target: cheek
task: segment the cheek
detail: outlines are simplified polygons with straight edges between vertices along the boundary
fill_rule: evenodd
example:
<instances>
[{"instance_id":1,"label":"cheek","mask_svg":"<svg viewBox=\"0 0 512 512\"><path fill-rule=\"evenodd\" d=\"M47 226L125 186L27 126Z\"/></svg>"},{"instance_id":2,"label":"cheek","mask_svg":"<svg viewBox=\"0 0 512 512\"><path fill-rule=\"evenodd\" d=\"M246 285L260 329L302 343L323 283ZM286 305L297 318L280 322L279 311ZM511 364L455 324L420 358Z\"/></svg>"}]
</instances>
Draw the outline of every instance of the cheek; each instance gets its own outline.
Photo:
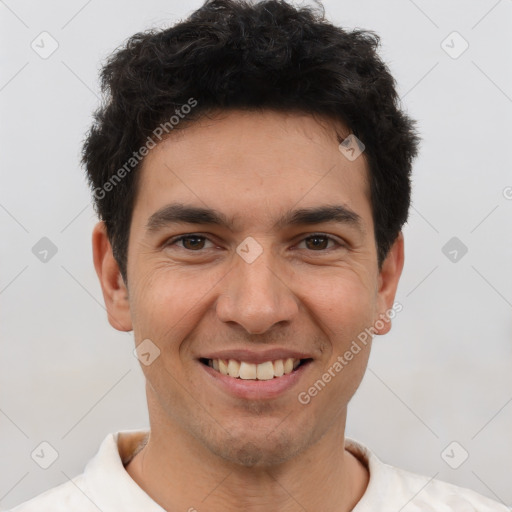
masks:
<instances>
[{"instance_id":1,"label":"cheek","mask_svg":"<svg viewBox=\"0 0 512 512\"><path fill-rule=\"evenodd\" d=\"M137 340L141 339L150 338L162 349L171 350L179 348L179 343L174 344L172 340L181 340L197 325L198 317L207 307L209 299L209 292L213 294L215 286L220 279L217 272L203 272L200 279L189 272L182 272L177 268L165 263L154 265L145 272L140 272L140 276L133 288L133 294L131 299L134 330Z\"/></svg>"},{"instance_id":2,"label":"cheek","mask_svg":"<svg viewBox=\"0 0 512 512\"><path fill-rule=\"evenodd\" d=\"M360 330L365 328L372 321L376 308L376 294L372 285L369 281L362 279L360 275L351 270L345 269L331 269L328 276L316 276L317 279L305 280L304 285L308 292L305 301L309 309L316 314L318 320L325 329L328 336L336 342L338 338L344 339L355 334Z\"/></svg>"}]
</instances>

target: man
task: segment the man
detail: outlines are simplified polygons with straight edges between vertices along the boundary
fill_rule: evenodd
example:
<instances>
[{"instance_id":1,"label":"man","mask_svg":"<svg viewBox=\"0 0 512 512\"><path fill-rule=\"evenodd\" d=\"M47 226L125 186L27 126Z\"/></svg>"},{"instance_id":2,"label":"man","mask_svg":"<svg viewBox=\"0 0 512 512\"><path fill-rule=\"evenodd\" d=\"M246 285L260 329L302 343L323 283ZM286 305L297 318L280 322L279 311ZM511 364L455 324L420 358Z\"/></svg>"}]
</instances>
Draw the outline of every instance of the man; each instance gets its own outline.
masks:
<instances>
[{"instance_id":1,"label":"man","mask_svg":"<svg viewBox=\"0 0 512 512\"><path fill-rule=\"evenodd\" d=\"M379 38L365 31L347 32L332 25L312 10L273 0L254 4L230 0L210 0L185 21L167 30L136 34L110 58L102 72L102 86L108 100L98 111L84 147L83 158L100 220L93 232L94 261L112 327L133 333L145 378L151 430L118 432L108 436L82 475L17 507L14 511L277 511L499 511L507 508L474 492L388 466L363 445L344 436L348 403L364 377L373 335L388 333L397 305L393 303L404 260L403 225L407 219L410 197L410 172L418 141L412 122L399 108L393 79L376 53Z\"/></svg>"}]
</instances>

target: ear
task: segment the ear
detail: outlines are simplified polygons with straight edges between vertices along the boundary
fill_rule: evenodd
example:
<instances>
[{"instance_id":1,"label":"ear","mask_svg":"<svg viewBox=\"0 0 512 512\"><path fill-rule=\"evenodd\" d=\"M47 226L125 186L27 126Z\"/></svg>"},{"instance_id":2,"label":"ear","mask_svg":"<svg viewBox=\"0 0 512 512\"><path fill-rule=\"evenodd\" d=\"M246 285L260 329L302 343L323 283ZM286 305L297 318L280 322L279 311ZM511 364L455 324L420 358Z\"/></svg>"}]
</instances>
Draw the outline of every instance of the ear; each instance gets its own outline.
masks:
<instances>
[{"instance_id":1,"label":"ear","mask_svg":"<svg viewBox=\"0 0 512 512\"><path fill-rule=\"evenodd\" d=\"M105 224L101 221L93 228L92 241L94 265L101 285L109 322L116 330L128 332L132 330L131 314L128 296L128 291L120 272L119 267L114 257L111 245L107 235Z\"/></svg>"},{"instance_id":2,"label":"ear","mask_svg":"<svg viewBox=\"0 0 512 512\"><path fill-rule=\"evenodd\" d=\"M391 318L386 312L393 309L394 301L398 284L402 271L404 263L404 241L402 232L400 232L396 239L383 263L378 277L377 308L377 317L375 323L375 329L379 335L385 334L391 330Z\"/></svg>"}]
</instances>

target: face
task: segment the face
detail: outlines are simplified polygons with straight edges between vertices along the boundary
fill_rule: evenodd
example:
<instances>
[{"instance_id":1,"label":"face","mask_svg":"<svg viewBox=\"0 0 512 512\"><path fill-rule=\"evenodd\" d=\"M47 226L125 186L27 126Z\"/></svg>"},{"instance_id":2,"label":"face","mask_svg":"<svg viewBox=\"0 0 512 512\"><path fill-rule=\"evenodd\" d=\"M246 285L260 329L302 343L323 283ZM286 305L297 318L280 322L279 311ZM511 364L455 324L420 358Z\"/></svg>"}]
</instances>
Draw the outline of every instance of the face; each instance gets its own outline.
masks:
<instances>
[{"instance_id":1,"label":"face","mask_svg":"<svg viewBox=\"0 0 512 512\"><path fill-rule=\"evenodd\" d=\"M150 419L169 425L194 438L213 455L247 466L276 464L292 458L344 424L347 405L359 385L367 364L371 340L348 360L344 356L361 333L373 326L392 305L401 268L402 241L400 236L382 267L378 269L367 170L364 154L352 162L340 152L335 132L348 136L346 128L300 114L231 112L190 125L153 148L143 162L129 237L126 302L106 299L112 324L123 330L133 329L137 346L145 340L151 363L141 365L146 377ZM376 332L388 331L388 323Z\"/></svg>"}]
</instances>

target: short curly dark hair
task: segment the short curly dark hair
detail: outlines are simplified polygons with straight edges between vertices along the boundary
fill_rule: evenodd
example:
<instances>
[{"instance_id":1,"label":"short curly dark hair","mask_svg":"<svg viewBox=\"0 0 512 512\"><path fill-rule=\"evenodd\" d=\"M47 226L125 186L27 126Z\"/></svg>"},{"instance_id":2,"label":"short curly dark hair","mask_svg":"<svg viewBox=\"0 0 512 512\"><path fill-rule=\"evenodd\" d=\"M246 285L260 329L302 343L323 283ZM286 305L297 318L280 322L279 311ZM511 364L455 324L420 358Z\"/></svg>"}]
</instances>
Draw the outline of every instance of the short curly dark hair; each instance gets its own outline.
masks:
<instances>
[{"instance_id":1,"label":"short curly dark hair","mask_svg":"<svg viewBox=\"0 0 512 512\"><path fill-rule=\"evenodd\" d=\"M126 283L128 239L137 186L137 172L150 139L154 140L157 127L166 122L166 131L185 128L190 123L211 112L233 109L252 110L266 109L285 112L298 112L341 120L364 144L369 170L370 192L379 268L407 219L411 192L410 177L412 160L416 156L419 138L413 122L400 108L394 79L377 53L380 40L373 32L361 30L347 31L328 22L321 7L295 7L283 0L265 0L257 3L240 0L207 0L204 5L183 21L167 29L153 29L135 34L109 57L101 72L101 87L105 99L94 115L94 122L84 142L82 160L94 197L96 211L105 224L121 274Z\"/></svg>"}]
</instances>

